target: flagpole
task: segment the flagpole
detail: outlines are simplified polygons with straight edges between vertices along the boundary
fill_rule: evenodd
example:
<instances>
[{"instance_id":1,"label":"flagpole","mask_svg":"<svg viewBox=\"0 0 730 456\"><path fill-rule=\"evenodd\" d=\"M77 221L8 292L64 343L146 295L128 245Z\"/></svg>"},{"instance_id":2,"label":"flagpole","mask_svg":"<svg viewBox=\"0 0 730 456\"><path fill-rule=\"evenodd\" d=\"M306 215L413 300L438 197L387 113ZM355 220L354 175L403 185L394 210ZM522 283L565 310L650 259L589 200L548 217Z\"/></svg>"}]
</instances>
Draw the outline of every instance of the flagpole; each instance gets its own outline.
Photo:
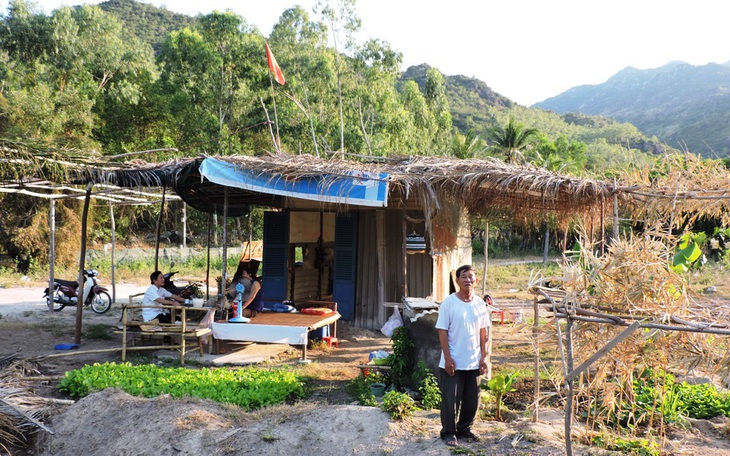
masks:
<instances>
[{"instance_id":1,"label":"flagpole","mask_svg":"<svg viewBox=\"0 0 730 456\"><path fill-rule=\"evenodd\" d=\"M276 129L276 144L277 152L280 152L281 149L278 122L278 117L276 103L272 74L269 71L270 87L272 96L274 112L275 121L274 121Z\"/></svg>"},{"instance_id":2,"label":"flagpole","mask_svg":"<svg viewBox=\"0 0 730 456\"><path fill-rule=\"evenodd\" d=\"M271 123L269 117L268 111L265 106L263 99L263 98L260 97L260 101L264 110L272 139L272 141L274 148L277 153L279 153L279 148L275 139L273 131L271 127Z\"/></svg>"}]
</instances>

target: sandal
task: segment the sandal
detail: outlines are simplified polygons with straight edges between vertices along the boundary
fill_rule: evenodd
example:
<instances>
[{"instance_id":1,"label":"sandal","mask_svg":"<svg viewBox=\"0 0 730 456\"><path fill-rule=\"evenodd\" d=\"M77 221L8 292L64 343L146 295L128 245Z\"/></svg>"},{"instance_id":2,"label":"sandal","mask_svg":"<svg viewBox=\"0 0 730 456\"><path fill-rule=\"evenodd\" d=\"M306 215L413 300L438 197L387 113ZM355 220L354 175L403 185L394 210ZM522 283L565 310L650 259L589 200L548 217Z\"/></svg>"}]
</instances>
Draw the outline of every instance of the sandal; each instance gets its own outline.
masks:
<instances>
[{"instance_id":1,"label":"sandal","mask_svg":"<svg viewBox=\"0 0 730 456\"><path fill-rule=\"evenodd\" d=\"M447 446L451 447L455 447L459 446L459 444L455 435L448 435L443 438L443 440L446 445Z\"/></svg>"},{"instance_id":2,"label":"sandal","mask_svg":"<svg viewBox=\"0 0 730 456\"><path fill-rule=\"evenodd\" d=\"M468 431L460 432L458 434L459 436L464 438L468 440L468 441L477 442L481 439L479 435L470 430L466 430Z\"/></svg>"}]
</instances>

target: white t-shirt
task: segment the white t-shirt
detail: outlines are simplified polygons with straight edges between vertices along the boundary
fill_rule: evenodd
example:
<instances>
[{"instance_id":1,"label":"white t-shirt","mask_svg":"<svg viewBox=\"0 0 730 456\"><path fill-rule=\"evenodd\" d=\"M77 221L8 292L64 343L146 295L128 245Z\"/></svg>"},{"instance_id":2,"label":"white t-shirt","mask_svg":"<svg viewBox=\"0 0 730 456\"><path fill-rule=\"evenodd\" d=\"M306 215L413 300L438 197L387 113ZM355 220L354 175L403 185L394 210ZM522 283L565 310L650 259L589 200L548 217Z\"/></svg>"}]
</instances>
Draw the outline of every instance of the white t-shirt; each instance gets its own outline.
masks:
<instances>
[{"instance_id":1,"label":"white t-shirt","mask_svg":"<svg viewBox=\"0 0 730 456\"><path fill-rule=\"evenodd\" d=\"M447 331L449 351L457 370L478 370L481 356L480 329L491 327L491 320L485 302L476 295L470 302L464 302L453 293L441 303L435 328ZM445 369L445 357L442 349L439 367Z\"/></svg>"},{"instance_id":2,"label":"white t-shirt","mask_svg":"<svg viewBox=\"0 0 730 456\"><path fill-rule=\"evenodd\" d=\"M151 285L146 291L143 297L142 302L143 305L162 305L156 301L157 298L167 298L173 294L161 287L159 289L156 285ZM155 318L159 314L169 314L169 309L153 308L144 308L142 312L142 317L144 321L149 321Z\"/></svg>"}]
</instances>

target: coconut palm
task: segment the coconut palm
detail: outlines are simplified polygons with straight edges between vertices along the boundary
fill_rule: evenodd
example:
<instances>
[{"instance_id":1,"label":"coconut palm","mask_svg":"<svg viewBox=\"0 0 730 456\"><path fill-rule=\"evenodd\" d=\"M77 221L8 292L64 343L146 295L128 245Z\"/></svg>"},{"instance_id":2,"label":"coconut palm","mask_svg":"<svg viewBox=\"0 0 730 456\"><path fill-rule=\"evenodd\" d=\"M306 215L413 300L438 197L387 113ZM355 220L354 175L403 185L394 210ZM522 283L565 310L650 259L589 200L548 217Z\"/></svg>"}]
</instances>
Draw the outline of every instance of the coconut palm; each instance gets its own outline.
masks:
<instances>
[{"instance_id":1,"label":"coconut palm","mask_svg":"<svg viewBox=\"0 0 730 456\"><path fill-rule=\"evenodd\" d=\"M522 123L515 123L514 119L510 118L508 125L505 127L498 125L492 128L489 133L489 139L494 143L493 148L498 151L505 154L507 164L520 161L524 161L523 151L530 146L530 138L538 134L539 130L532 128L526 128Z\"/></svg>"}]
</instances>

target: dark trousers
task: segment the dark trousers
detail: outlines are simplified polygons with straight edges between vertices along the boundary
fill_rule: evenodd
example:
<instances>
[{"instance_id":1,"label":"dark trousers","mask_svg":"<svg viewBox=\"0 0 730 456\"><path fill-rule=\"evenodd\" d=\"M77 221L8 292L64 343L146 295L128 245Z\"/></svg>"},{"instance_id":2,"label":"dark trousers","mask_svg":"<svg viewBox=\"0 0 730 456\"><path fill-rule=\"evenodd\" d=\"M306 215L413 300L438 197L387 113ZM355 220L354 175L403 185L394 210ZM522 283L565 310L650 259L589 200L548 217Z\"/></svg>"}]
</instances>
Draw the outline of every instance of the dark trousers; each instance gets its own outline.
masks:
<instances>
[{"instance_id":1,"label":"dark trousers","mask_svg":"<svg viewBox=\"0 0 730 456\"><path fill-rule=\"evenodd\" d=\"M171 318L171 314L169 313L160 313L155 317L158 321L160 323L172 323ZM176 315L176 321L180 321L181 319L180 315Z\"/></svg>"},{"instance_id":2,"label":"dark trousers","mask_svg":"<svg viewBox=\"0 0 730 456\"><path fill-rule=\"evenodd\" d=\"M440 434L442 438L451 435L468 432L472 425L478 409L479 399L479 370L456 370L454 376L448 375L444 369L440 369L440 386L442 394L441 415L442 430Z\"/></svg>"}]
</instances>

